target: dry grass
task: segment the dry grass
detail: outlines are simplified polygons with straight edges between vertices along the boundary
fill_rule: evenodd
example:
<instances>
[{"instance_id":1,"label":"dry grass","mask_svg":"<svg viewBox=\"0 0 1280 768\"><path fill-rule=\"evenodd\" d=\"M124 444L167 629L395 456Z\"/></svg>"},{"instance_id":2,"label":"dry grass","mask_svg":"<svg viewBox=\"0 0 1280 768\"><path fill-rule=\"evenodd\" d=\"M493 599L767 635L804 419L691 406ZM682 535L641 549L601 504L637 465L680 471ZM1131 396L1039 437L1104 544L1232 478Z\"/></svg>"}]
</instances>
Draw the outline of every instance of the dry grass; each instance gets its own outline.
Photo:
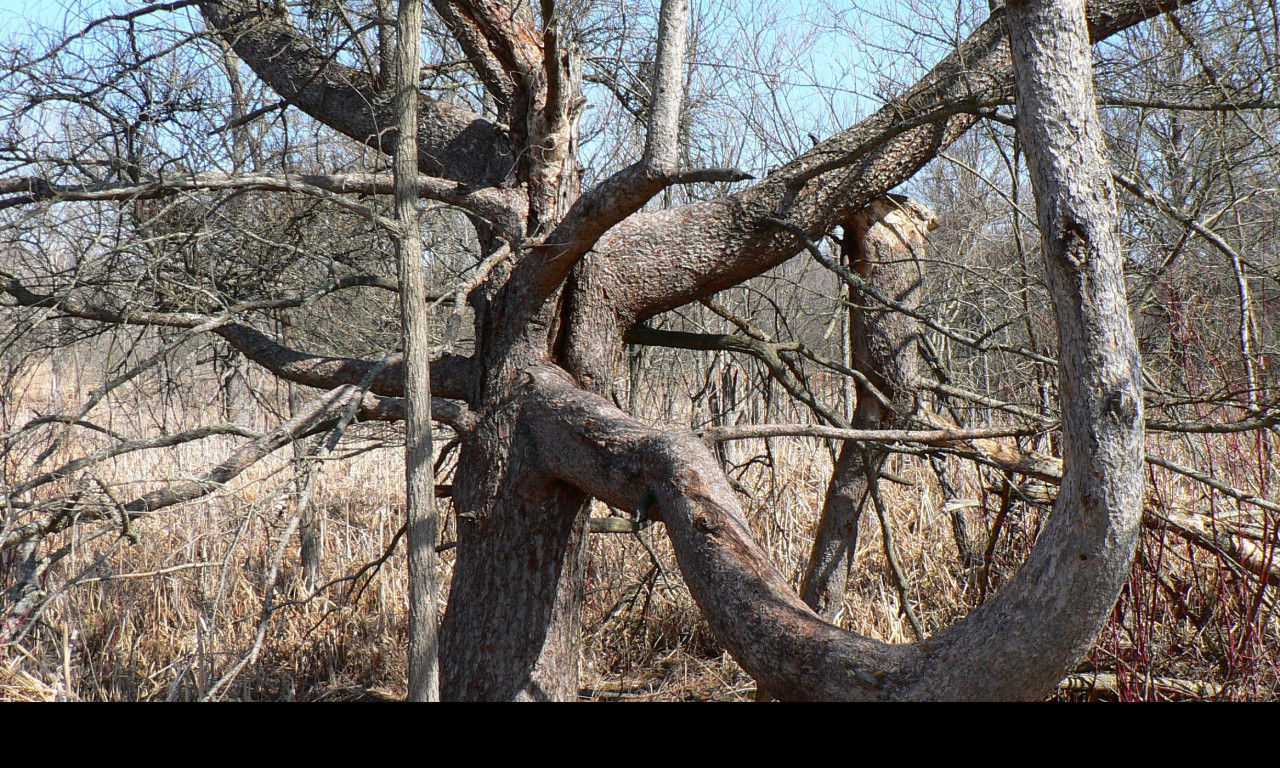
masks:
<instances>
[{"instance_id":1,"label":"dry grass","mask_svg":"<svg viewBox=\"0 0 1280 768\"><path fill-rule=\"evenodd\" d=\"M270 616L262 622L272 562L297 512L293 464L284 454L263 462L214 496L159 514L137 526L136 544L113 531L80 547L45 574L46 601L37 619L13 622L0 637L0 700L394 700L404 696L406 628L404 562L395 550L381 567L349 579L384 555L399 525L404 483L398 450L378 446L322 469L314 489L324 545L322 580L346 579L308 599L298 573L296 535L285 542ZM1167 531L1145 532L1134 574L1085 668L1115 673L1115 690L1062 694L1067 698L1153 699L1186 697L1152 682L1159 677L1221 684L1219 698L1269 700L1280 695L1280 636L1273 589L1216 554ZM583 697L592 700L750 700L755 685L722 650L689 598L660 525L638 536L597 536L592 540L584 624ZM889 469L913 485L886 484L885 494L914 609L928 631L949 624L984 598L983 573L962 567L933 472L914 458L898 457ZM771 463L757 461L736 476L755 493L745 504L751 525L783 574L798 584L832 464L828 447L814 440L778 439L771 442ZM913 641L883 549L877 524L866 525L841 622L850 629L891 642ZM98 478L136 493L187 476L225 457L235 439L213 438L174 449L130 454L96 467ZM1218 440L1163 450L1182 450L1236 484L1257 489L1270 470L1266 443ZM996 589L1029 551L1046 511L1016 502L1000 530L988 577ZM1151 475L1150 504L1226 517L1238 508L1195 484L1159 470ZM145 387L109 405L113 426L141 432L163 422L171 431L205 416L172 404L164 415L142 403ZM975 502L968 519L979 545L986 544L1000 501L975 469L956 465L965 481L960 493ZM22 381L20 402L9 402L9 423L51 407L47 374ZM100 440L80 430L58 455L80 455ZM11 587L19 564L0 561L0 588ZM1274 538L1277 519L1250 509L1247 514ZM4 459L9 473L40 446L28 446ZM764 442L734 447L739 461L764 450ZM371 445L356 439L338 453ZM253 653L261 622L261 647Z\"/></svg>"}]
</instances>

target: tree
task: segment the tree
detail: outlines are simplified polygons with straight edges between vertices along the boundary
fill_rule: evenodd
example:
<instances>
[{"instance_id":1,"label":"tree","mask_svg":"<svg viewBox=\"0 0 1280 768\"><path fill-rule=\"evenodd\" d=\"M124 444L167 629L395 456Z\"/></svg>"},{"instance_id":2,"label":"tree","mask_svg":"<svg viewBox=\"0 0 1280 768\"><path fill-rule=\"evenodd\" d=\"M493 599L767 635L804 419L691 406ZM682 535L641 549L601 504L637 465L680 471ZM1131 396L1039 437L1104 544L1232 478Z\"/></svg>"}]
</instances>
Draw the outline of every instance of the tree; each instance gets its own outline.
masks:
<instances>
[{"instance_id":1,"label":"tree","mask_svg":"<svg viewBox=\"0 0 1280 768\"><path fill-rule=\"evenodd\" d=\"M850 364L864 375L859 379L853 427L864 429L893 429L907 426L917 410L919 322L912 316L896 312L859 309L874 306L874 298L854 288L850 300L847 327ZM845 442L838 457L801 590L805 602L829 620L843 600L857 542L860 519L872 493L870 486L888 454L882 450L868 450L854 442ZM936 215L911 201L886 198L873 201L863 213L843 226L842 255L848 268L899 303L917 310L923 281L912 251L923 246L925 234L936 222Z\"/></svg>"},{"instance_id":2,"label":"tree","mask_svg":"<svg viewBox=\"0 0 1280 768\"><path fill-rule=\"evenodd\" d=\"M632 103L644 130L640 158L582 190L583 60L570 5L544 0L536 10L520 0L433 0L442 51L455 50L483 89L481 112L449 98L422 96L417 109L417 193L462 211L474 232L479 266L457 291L472 311L472 352L444 354L429 365L433 418L456 429L461 445L452 496L458 522L457 561L440 639L442 698L565 699L575 696L589 505L593 498L664 524L690 590L725 648L771 694L787 699L1032 698L1043 697L1090 645L1127 575L1141 510L1142 397L1135 344L1128 326L1111 188L1090 91L1087 37L1100 42L1184 3L1177 0L1097 0L1083 16L1081 4L1027 1L997 9L929 73L873 114L796 154L759 181L707 200L664 208L649 205L679 185L747 181L735 168L691 166L684 145L689 6L685 0L662 1L651 55L629 86L613 76L609 87L648 89ZM825 259L817 242L841 226L850 251L862 241L857 218L890 205L886 196L1013 96L1016 79L1021 135L1035 186L1059 334L1065 469L1055 512L1022 573L968 618L916 645L891 646L836 628L804 604L752 539L716 454L693 432L652 427L608 400L629 340L689 345L645 324L659 315L749 280L803 253ZM249 360L290 382L328 392L203 477L102 508L127 520L201 495L277 448L339 422L404 417L404 363L317 354L291 347L241 319L246 311L305 304L303 297L249 298L216 311L193 311L197 299L137 306L137 298L60 286L46 292L6 268L4 290L15 304L82 321L212 332ZM300 16L286 3L214 0L195 3L211 34L279 98L273 107L296 111L371 150L392 154L401 124L385 91L385 68L330 41L365 39L340 3L312 2ZM285 190L310 194L374 228L397 229L376 208L349 196L388 194L389 179L370 175L209 172L182 163L153 173L136 159L89 185L33 177L3 181L6 208L53 200L128 200L161 243L187 231L143 205L185 190ZM1023 428L964 429L912 418L912 392L886 391L893 416L865 415L835 437L944 446L1026 432ZM4 539L34 564L40 539L90 517L65 506L32 507ZM845 282L904 316L916 316L910 292L832 266ZM876 450L857 461L850 441L847 481L875 488ZM461 301L441 335L450 351L460 340ZM333 278L328 291L378 281L353 272ZM859 411L870 410L872 385L898 389L870 376L858 393ZM427 310L402 289L408 319ZM1062 113L1083 140L1064 145ZM172 113L183 108L178 96L156 100ZM379 4L368 24L386 26ZM864 366L885 364L869 353Z\"/></svg>"},{"instance_id":3,"label":"tree","mask_svg":"<svg viewBox=\"0 0 1280 768\"><path fill-rule=\"evenodd\" d=\"M398 231L397 243L405 374L406 432L406 510L409 554L410 608L409 699L413 701L438 701L438 631L436 547L438 522L435 506L434 454L430 413L430 334L425 309L429 299L422 253L417 183L418 152L416 143L420 54L419 47L423 12L421 0L401 1L396 28L395 105L397 134L394 155L395 194Z\"/></svg>"}]
</instances>

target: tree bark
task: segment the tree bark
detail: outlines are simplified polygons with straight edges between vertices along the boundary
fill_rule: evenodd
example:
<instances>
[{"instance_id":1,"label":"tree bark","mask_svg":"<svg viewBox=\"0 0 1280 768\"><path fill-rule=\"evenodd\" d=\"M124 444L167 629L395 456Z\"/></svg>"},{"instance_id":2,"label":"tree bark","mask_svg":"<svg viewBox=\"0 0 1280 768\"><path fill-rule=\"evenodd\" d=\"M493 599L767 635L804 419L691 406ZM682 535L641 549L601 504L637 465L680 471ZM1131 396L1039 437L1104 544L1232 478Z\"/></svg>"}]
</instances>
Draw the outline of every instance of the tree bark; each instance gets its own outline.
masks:
<instances>
[{"instance_id":1,"label":"tree bark","mask_svg":"<svg viewBox=\"0 0 1280 768\"><path fill-rule=\"evenodd\" d=\"M376 75L340 64L324 54L290 23L287 10L251 0L221 0L199 3L202 14L264 82L282 98L345 135L390 154L394 154L394 132L387 130L395 125L394 107L379 95ZM460 107L446 102L423 99L419 105L419 165L422 172L470 184L501 184L515 161L507 139L496 125Z\"/></svg>"},{"instance_id":2,"label":"tree bark","mask_svg":"<svg viewBox=\"0 0 1280 768\"><path fill-rule=\"evenodd\" d=\"M1143 435L1141 364L1127 306L1114 189L1092 83L1092 61L1083 3L1078 0L1011 0L1006 4L1018 104L1018 128L1035 192L1046 267L1058 325L1065 477L1054 510L1030 558L996 599L980 607L963 623L932 638L939 653L912 694L929 697L1000 698L1047 693L1086 651L1105 622L1128 575L1141 523ZM994 684L988 689L973 687L984 676Z\"/></svg>"},{"instance_id":3,"label":"tree bark","mask_svg":"<svg viewBox=\"0 0 1280 768\"><path fill-rule=\"evenodd\" d=\"M481 427L464 443L455 485L455 505L459 511L458 559L442 634L444 697L483 700L562 700L577 696L581 606L585 584L588 496L580 489L558 482L538 468L555 446L534 445L524 432L528 406L520 399L533 371L555 357L576 373L575 359L595 369L615 364L623 341L569 353L562 339L564 280L603 231L639 208L674 177L687 19L687 0L665 0L660 13L659 58L651 87L662 96L651 118L643 160L598 185L590 198L580 198L576 153L581 71L577 53L562 35L553 2L543 3L544 90L530 95L531 111L526 120L531 156L519 169L530 193L527 231L542 236L540 243L519 255L504 284L485 286L475 295L479 376L470 401L484 412Z\"/></svg>"},{"instance_id":4,"label":"tree bark","mask_svg":"<svg viewBox=\"0 0 1280 768\"><path fill-rule=\"evenodd\" d=\"M308 354L277 342L251 325L256 313L281 311L355 285L389 287L373 276L338 277L309 297L263 298L205 313L170 311L111 280L36 294L6 273L0 288L20 305L103 324L185 328L152 362L199 334L215 333L251 360L291 383L332 389L266 435L219 427L248 439L215 468L117 505L82 511L71 497L38 507L2 539L33 552L42 537L88 521L129 520L215 492L264 457L343 418L406 419L411 585L410 698L434 698L429 614L434 607L430 412L459 431L462 446L453 493L460 528L452 598L442 631L441 689L446 699L566 699L575 696L587 541L586 504L591 497L664 521L690 592L724 645L765 690L793 699L1037 698L1086 650L1127 574L1138 524L1142 422L1139 361L1127 315L1110 179L1089 83L1089 44L1184 2L1168 0L1019 0L999 10L922 79L871 117L823 141L737 193L674 209L642 211L667 186L695 178L740 180L743 176L679 168L687 0L663 0L644 147L640 157L581 195L577 144L582 58L561 15L571 4L520 0L432 0L498 114L494 121L417 89L420 0L402 2L394 103L388 97L385 64L360 70L340 48L310 39L294 25L308 4L245 0L202 0L198 4L210 26L280 99L267 109L295 109L363 144L395 155L394 184L381 177L194 174L171 178L129 156L126 182L100 181L86 186L33 178L0 179L0 208L50 202L159 199L184 191L299 191L364 217L398 238L405 355L400 364ZM777 266L905 181L990 110L1008 105L1016 89L1037 195L1049 280L1059 324L1066 468L1057 505L1025 569L964 621L915 645L892 646L832 627L803 603L751 536L738 500L712 450L688 430L653 428L601 398L615 380L624 340L649 318L747 280ZM466 299L475 311L475 356L428 363L416 194L463 208L476 228L481 266ZM914 407L907 394L915 365L912 322L864 319L859 365L888 396L882 404L864 384L860 420L880 428ZM876 457L853 462L838 468L832 495L874 486ZM743 337L738 348L756 354L794 394L776 344ZM394 186L398 224L346 195L383 193ZM190 434L116 443L113 456L200 438ZM97 389L73 424L151 361ZM912 286L885 272L897 309L910 313ZM922 435L847 432L842 437L928 442ZM31 478L27 491L65 477L57 469ZM887 267L863 256L863 268ZM34 459L38 469L57 446ZM467 403L432 400L431 392Z\"/></svg>"},{"instance_id":5,"label":"tree bark","mask_svg":"<svg viewBox=\"0 0 1280 768\"><path fill-rule=\"evenodd\" d=\"M400 280L406 419L405 465L409 599L408 693L409 701L434 701L439 699L438 658L437 560L435 552L438 528L435 498L431 412L429 305L418 209L418 112L419 52L422 24L422 0L400 0L396 30L395 112L397 130L394 157L396 219L400 229L397 244Z\"/></svg>"},{"instance_id":6,"label":"tree bark","mask_svg":"<svg viewBox=\"0 0 1280 768\"><path fill-rule=\"evenodd\" d=\"M885 308L876 308L876 299L855 288L850 288L847 315L852 368L863 374L875 391L859 380L852 429L894 429L906 426L907 418L915 411L919 355L917 347L919 324L913 317ZM878 473L888 453L878 446L865 451L859 442L843 442L828 488L801 588L802 599L823 617L832 621L842 606L857 544L860 520L869 498L867 468L863 457L870 457L872 471ZM920 301L922 273L916 250L924 246L924 235L936 224L936 217L921 204L901 198L881 197L845 224L842 254L847 267L899 303L914 309Z\"/></svg>"},{"instance_id":7,"label":"tree bark","mask_svg":"<svg viewBox=\"0 0 1280 768\"><path fill-rule=\"evenodd\" d=\"M459 510L457 559L441 639L442 658L441 685L443 700L500 701L572 700L577 694L582 600L584 596L589 499L582 491L550 478L540 464L544 452L557 450L556 446L534 446L528 441L522 417L528 405L514 402L490 412L464 446L454 482L454 505Z\"/></svg>"},{"instance_id":8,"label":"tree bark","mask_svg":"<svg viewBox=\"0 0 1280 768\"><path fill-rule=\"evenodd\" d=\"M914 88L871 118L827 140L741 193L678 209L640 213L643 204L679 175L666 150L670 112L654 113L645 157L578 198L576 159L576 54L559 32L553 3L545 2L540 36L523 4L498 0L440 0L435 3L507 119L503 128L440 101L420 104L419 169L464 184L522 187L529 205L522 232L506 234L512 255L469 298L476 311L476 356L457 365L456 393L475 409L479 425L465 434L455 486L460 531L452 595L442 631L442 693L448 699L570 699L577 688L578 613L583 596L587 499L592 495L624 509L647 510L665 522L689 589L720 639L746 670L782 699L1033 698L1043 696L1085 649L1112 606L1132 553L1140 488L1141 420L1137 357L1124 306L1122 276L1097 121L1077 80L1089 77L1088 29L1079 3L1070 27L1036 21L1042 40L1015 39L1013 63L1064 62L1019 74L1029 132L1046 131L1038 192L1068 192L1066 203L1040 203L1052 284L1059 316L1068 471L1059 504L1024 573L961 623L915 646L890 646L831 627L795 595L748 534L738 503L712 453L693 434L649 428L597 396L611 385L625 337L643 320L761 273L797 253L804 239L768 222L782 220L817 238L911 175L976 121L976 110L1007 101L1012 64L1000 11ZM385 147L384 118L370 77L318 59L286 21L245 0L224 0L201 8L260 77L294 104L357 140ZM254 337L251 329L236 331L246 348L295 376L366 370L359 362L290 356ZM1100 38L1181 3L1175 0L1100 1L1089 19ZM659 40L679 41L680 0L666 0ZM662 65L652 91L678 94L679 66ZM497 252L504 235L480 225L486 255ZM1067 146L1053 143L1064 116L1075 134ZM1081 165L1052 166L1061 151ZM388 373L387 391L403 380Z\"/></svg>"}]
</instances>

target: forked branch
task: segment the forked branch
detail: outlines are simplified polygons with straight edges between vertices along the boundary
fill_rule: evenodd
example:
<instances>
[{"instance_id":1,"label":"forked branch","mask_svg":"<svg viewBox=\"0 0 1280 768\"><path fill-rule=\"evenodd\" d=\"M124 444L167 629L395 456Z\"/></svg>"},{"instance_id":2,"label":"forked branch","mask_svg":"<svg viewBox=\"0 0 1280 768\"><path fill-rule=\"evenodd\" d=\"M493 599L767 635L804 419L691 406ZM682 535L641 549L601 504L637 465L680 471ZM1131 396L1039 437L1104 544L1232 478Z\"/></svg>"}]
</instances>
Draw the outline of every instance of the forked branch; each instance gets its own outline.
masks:
<instances>
[{"instance_id":1,"label":"forked branch","mask_svg":"<svg viewBox=\"0 0 1280 768\"><path fill-rule=\"evenodd\" d=\"M657 194L670 185L686 181L679 173L679 145L688 21L688 0L663 0L660 11L655 68L652 81L645 150L641 160L614 174L578 199L551 233L539 244L536 257L525 261L515 279L533 286L530 302L539 301L555 290L584 255L589 252L604 233L639 210ZM735 170L700 170L697 180L741 180L750 177Z\"/></svg>"}]
</instances>

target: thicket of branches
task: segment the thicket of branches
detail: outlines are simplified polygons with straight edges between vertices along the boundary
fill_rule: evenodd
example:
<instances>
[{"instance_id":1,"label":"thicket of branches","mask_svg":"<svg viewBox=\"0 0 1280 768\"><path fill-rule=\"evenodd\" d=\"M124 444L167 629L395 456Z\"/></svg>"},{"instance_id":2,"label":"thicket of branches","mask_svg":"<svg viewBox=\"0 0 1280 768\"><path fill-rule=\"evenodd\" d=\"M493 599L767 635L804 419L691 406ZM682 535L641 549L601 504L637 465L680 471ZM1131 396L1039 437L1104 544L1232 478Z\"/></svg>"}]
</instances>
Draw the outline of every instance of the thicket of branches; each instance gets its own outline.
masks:
<instances>
[{"instance_id":1,"label":"thicket of branches","mask_svg":"<svg viewBox=\"0 0 1280 768\"><path fill-rule=\"evenodd\" d=\"M292 615L323 605L322 622L371 610L367 589L401 541L393 515L363 555L334 563L323 488L380 446L398 446L400 335L388 157L323 125L261 82L188 1L141 6L79 4L8 29L0 72L0 636L0 687L19 675L60 680L66 696L213 697L284 690L255 666ZM806 464L839 469L845 444L860 450L859 512L834 591L804 595L824 616L863 630L918 640L994 594L1034 542L1061 479L1056 340L1029 180L1008 100L972 106L977 124L909 181L893 204L929 225L884 230L909 287L899 292L860 281L848 254L868 233L838 227L768 273L652 318L632 334L619 375L595 388L645 423L686 425L707 439L784 575L798 591L815 578L811 546L830 475L799 489ZM1097 85L1121 208L1129 299L1145 363L1148 477L1143 538L1129 587L1076 689L1134 698L1174 695L1275 698L1280 645L1277 468L1280 241L1280 14L1273 0L1203 0L1120 33L1095 48ZM678 141L680 169L711 169L704 180L667 187L648 209L673 208L735 191L899 95L989 16L987 3L959 3L955 9L824 8L694 3ZM584 189L622 169L643 149L651 107L658 4L584 0L557 4L561 35L585 54L579 155ZM192 579L202 622L251 628L214 656L189 651L153 684L89 682L93 657L112 642L77 594L102 595L113 578L135 590L170 579ZM468 294L507 267L475 234L502 229L498 187L436 189L424 176L423 226L439 355L470 355L477 346ZM623 530L644 548L621 556L616 542L594 544L596 564L621 559L630 575L588 606L601 632L633 613L632 632L654 642L649 601L681 600L672 554L626 511L595 504L593 531ZM387 94L391 1L273 3L316 44L318 55L371 74ZM421 92L499 122L505 115L444 23L427 21ZM893 381L861 364L852 324L910 323L911 380ZM204 515L213 535L130 579L129 558L182 519ZM455 401L437 400L439 496L449 498L458 438L474 415ZM859 567L875 573L885 615L867 623ZM920 537L946 536L946 559L912 562ZM847 444L847 429L951 430L932 438L884 433ZM652 652L623 660L588 642L602 670L655 661ZM894 417L868 422L858 411L886 388ZM232 568L243 568L252 600L228 609ZM62 673L65 661L87 667L78 691ZM458 525L453 521L439 543L448 568ZM368 509L401 503L368 495ZM782 524L786 504L806 508ZM260 544L240 543L259 524Z\"/></svg>"}]
</instances>

